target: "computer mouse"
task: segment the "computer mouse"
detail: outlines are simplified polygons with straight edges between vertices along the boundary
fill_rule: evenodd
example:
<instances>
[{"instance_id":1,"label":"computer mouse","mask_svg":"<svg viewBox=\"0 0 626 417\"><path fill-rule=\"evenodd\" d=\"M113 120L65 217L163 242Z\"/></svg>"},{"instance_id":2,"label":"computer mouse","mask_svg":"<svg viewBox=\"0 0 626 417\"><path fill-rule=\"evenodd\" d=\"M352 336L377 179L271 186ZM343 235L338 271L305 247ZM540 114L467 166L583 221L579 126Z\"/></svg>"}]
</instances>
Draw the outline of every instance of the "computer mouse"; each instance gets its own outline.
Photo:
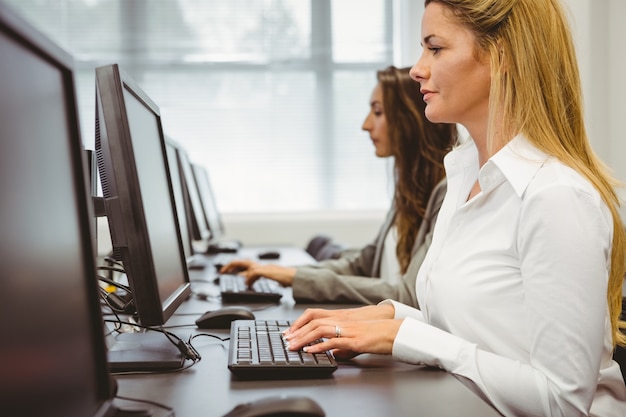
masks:
<instances>
[{"instance_id":1,"label":"computer mouse","mask_svg":"<svg viewBox=\"0 0 626 417\"><path fill-rule=\"evenodd\" d=\"M238 405L222 417L277 417L281 416L300 417L324 417L326 414L318 403L309 397L301 396L273 396Z\"/></svg>"},{"instance_id":2,"label":"computer mouse","mask_svg":"<svg viewBox=\"0 0 626 417\"><path fill-rule=\"evenodd\" d=\"M227 306L213 311L208 311L198 318L195 322L198 328L207 329L230 329L230 322L237 320L255 320L255 315L249 308L242 306Z\"/></svg>"},{"instance_id":3,"label":"computer mouse","mask_svg":"<svg viewBox=\"0 0 626 417\"><path fill-rule=\"evenodd\" d=\"M279 259L280 257L280 252L276 251L263 251L265 252L261 252L257 255L259 259L268 260Z\"/></svg>"}]
</instances>

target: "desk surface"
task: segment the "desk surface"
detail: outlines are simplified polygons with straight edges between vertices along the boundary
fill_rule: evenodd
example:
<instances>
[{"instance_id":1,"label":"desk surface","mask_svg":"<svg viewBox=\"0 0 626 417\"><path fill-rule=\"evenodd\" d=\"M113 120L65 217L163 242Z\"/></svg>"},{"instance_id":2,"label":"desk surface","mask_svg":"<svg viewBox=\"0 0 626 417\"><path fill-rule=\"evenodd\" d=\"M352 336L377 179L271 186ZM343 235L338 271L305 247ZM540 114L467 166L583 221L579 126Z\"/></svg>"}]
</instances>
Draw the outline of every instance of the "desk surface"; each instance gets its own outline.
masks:
<instances>
[{"instance_id":1,"label":"desk surface","mask_svg":"<svg viewBox=\"0 0 626 417\"><path fill-rule=\"evenodd\" d=\"M337 371L329 378L321 379L262 381L242 381L233 377L227 367L227 360L229 341L222 342L211 337L196 337L193 344L202 356L202 360L190 369L180 372L144 375L118 375L119 395L158 402L173 407L177 417L203 417L222 416L238 404L274 395L303 395L311 397L319 403L329 417L336 416L463 416L487 417L500 415L453 375L439 370L400 363L388 356L374 355L362 355L348 362L341 362ZM229 337L229 330L200 330L192 326L196 317L204 312L221 307L219 299L211 297L204 299L193 295L178 310L167 324L172 326L190 324L187 328L173 328L180 336L203 333ZM308 305L295 304L288 289L279 305L250 305L258 319L296 319ZM167 412L155 407L149 407L156 417L166 416ZM192 286L206 286L211 284L195 281ZM192 278L201 276L203 272L192 271ZM328 305L328 309L347 306ZM122 406L132 404L118 400Z\"/></svg>"}]
</instances>

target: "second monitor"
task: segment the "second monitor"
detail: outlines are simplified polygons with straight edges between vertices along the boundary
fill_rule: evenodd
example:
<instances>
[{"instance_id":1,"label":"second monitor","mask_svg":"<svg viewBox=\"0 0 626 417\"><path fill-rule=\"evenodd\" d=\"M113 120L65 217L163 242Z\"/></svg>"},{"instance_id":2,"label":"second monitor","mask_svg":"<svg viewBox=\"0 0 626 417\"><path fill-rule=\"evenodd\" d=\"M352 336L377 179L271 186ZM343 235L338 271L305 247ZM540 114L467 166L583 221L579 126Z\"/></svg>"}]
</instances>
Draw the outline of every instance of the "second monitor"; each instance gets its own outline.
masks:
<instances>
[{"instance_id":1,"label":"second monitor","mask_svg":"<svg viewBox=\"0 0 626 417\"><path fill-rule=\"evenodd\" d=\"M235 252L241 247L241 243L237 241L230 241L224 240L225 230L209 178L207 170L202 166L195 163L191 163L193 178L199 195L203 213L210 232L210 237L208 251L210 253L231 252Z\"/></svg>"},{"instance_id":2,"label":"second monitor","mask_svg":"<svg viewBox=\"0 0 626 417\"><path fill-rule=\"evenodd\" d=\"M173 193L159 108L137 84L115 64L96 68L96 150L107 216L113 248L119 253L129 284L139 321L142 326L159 326L164 324L191 292ZM176 367L182 365L183 359L165 336L153 333L148 334L132 333L119 335L134 339L132 345L148 344L160 354L154 359L141 356L149 349L124 350L112 349L109 353L110 363L121 363L120 367ZM158 341L163 342L164 349L160 351L153 346ZM114 355L118 362L111 360Z\"/></svg>"},{"instance_id":3,"label":"second monitor","mask_svg":"<svg viewBox=\"0 0 626 417\"><path fill-rule=\"evenodd\" d=\"M96 69L96 109L96 149L103 192L113 247L119 251L133 294L141 324L146 326L162 325L191 293L174 204L159 110L155 103L115 64Z\"/></svg>"}]
</instances>

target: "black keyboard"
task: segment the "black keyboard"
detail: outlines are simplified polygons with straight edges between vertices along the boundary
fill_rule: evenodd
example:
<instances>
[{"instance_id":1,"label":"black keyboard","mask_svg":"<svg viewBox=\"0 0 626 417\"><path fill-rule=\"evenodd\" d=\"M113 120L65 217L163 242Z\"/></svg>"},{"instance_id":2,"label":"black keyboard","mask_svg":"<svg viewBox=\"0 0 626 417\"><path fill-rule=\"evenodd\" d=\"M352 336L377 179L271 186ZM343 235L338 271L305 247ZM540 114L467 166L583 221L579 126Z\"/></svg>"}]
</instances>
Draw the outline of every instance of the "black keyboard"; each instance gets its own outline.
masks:
<instances>
[{"instance_id":1,"label":"black keyboard","mask_svg":"<svg viewBox=\"0 0 626 417\"><path fill-rule=\"evenodd\" d=\"M330 351L315 354L286 350L282 332L290 326L290 322L285 320L238 320L231 323L230 343L228 368L236 376L243 379L289 379L322 378L330 376L337 368L337 362Z\"/></svg>"},{"instance_id":2,"label":"black keyboard","mask_svg":"<svg viewBox=\"0 0 626 417\"><path fill-rule=\"evenodd\" d=\"M273 302L278 303L282 297L283 292L279 284L272 280L265 278L261 278L255 281L251 288L245 284L245 277L238 275L223 274L219 276L219 283L222 301L231 303L252 302Z\"/></svg>"}]
</instances>

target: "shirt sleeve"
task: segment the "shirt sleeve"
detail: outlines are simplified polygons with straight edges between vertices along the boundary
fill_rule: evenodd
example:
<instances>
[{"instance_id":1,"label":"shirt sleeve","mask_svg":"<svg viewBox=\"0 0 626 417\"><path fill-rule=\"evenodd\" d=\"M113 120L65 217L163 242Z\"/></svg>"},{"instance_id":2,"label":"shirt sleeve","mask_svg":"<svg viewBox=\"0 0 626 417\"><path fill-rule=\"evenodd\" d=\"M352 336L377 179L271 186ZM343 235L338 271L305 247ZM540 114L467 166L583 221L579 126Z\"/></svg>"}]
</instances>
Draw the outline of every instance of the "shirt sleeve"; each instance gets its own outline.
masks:
<instances>
[{"instance_id":1,"label":"shirt sleeve","mask_svg":"<svg viewBox=\"0 0 626 417\"><path fill-rule=\"evenodd\" d=\"M410 317L419 321L424 321L424 317L422 313L419 309L406 305L391 299L387 299L380 302L379 304L390 304L394 306L395 313L394 314L394 319L401 319L405 318Z\"/></svg>"},{"instance_id":2,"label":"shirt sleeve","mask_svg":"<svg viewBox=\"0 0 626 417\"><path fill-rule=\"evenodd\" d=\"M404 283L392 284L378 278L349 275L343 275L329 269L320 268L300 267L296 271L292 285L293 297L298 302L322 302L341 303L374 304L385 298L400 298L404 288Z\"/></svg>"},{"instance_id":3,"label":"shirt sleeve","mask_svg":"<svg viewBox=\"0 0 626 417\"><path fill-rule=\"evenodd\" d=\"M406 317L396 337L392 353L394 357L405 362L435 366L470 379L499 411L506 416L563 416L572 417L588 415L596 389L608 320L606 295L612 235L612 221L607 209L597 195L577 187L555 185L536 191L522 202L519 220L517 241L527 316L519 319L526 322L528 346L528 361L517 360L482 349L475 344L433 326L411 315L402 307L395 304L397 317ZM511 332L520 331L512 326Z\"/></svg>"}]
</instances>

